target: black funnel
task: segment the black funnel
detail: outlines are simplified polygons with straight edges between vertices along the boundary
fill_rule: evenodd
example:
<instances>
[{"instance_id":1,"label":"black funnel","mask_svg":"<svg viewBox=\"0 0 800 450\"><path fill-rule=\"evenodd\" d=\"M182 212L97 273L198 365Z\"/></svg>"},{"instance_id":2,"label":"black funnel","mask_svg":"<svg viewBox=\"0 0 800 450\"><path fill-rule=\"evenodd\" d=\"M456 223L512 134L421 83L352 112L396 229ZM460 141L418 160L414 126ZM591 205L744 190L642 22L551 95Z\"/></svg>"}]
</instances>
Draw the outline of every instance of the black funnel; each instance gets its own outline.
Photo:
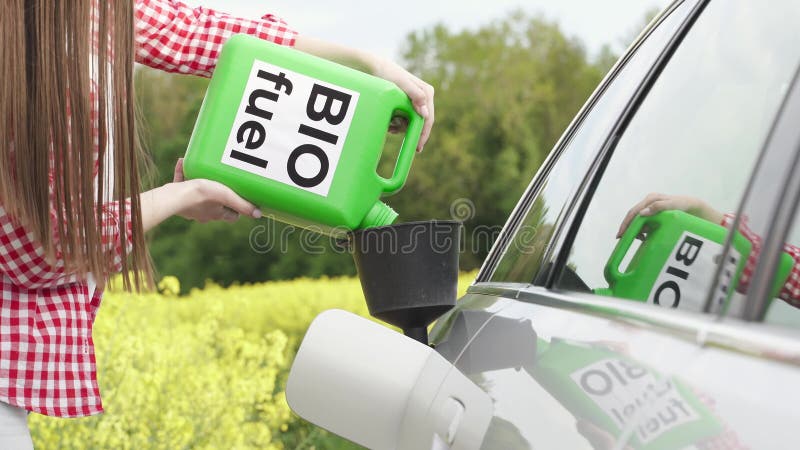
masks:
<instances>
[{"instance_id":1,"label":"black funnel","mask_svg":"<svg viewBox=\"0 0 800 450\"><path fill-rule=\"evenodd\" d=\"M403 329L405 335L428 345L427 326L455 305L457 291L459 250L461 223L457 221L435 220L420 222L413 222L354 231L349 235L351 248L369 311L372 316Z\"/></svg>"}]
</instances>

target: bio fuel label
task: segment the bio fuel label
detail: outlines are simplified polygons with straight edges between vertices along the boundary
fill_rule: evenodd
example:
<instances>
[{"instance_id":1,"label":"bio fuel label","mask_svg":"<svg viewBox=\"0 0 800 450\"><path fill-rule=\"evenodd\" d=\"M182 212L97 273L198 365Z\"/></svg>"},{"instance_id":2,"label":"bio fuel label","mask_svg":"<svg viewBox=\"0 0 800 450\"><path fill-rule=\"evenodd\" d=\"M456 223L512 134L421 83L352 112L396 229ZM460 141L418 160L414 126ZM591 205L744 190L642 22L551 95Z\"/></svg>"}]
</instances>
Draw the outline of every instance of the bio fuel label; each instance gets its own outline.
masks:
<instances>
[{"instance_id":1,"label":"bio fuel label","mask_svg":"<svg viewBox=\"0 0 800 450\"><path fill-rule=\"evenodd\" d=\"M716 242L685 231L674 247L653 286L648 297L648 302L665 307L678 308L702 313L708 291L714 276L719 258L723 252L723 245ZM731 282L739 260L739 253L732 249L724 264L723 275ZM719 295L715 295L715 303L720 302ZM715 307L720 305L711 305Z\"/></svg>"},{"instance_id":2,"label":"bio fuel label","mask_svg":"<svg viewBox=\"0 0 800 450\"><path fill-rule=\"evenodd\" d=\"M223 163L269 179L324 196L328 194L352 120L359 96L357 92L255 59L221 160Z\"/></svg>"},{"instance_id":3,"label":"bio fuel label","mask_svg":"<svg viewBox=\"0 0 800 450\"><path fill-rule=\"evenodd\" d=\"M634 426L634 432L641 444L645 445L687 423L703 418L683 396L671 381L657 379L653 373L629 361L609 357L572 372L569 376L580 388L613 422L620 431L629 426Z\"/></svg>"}]
</instances>

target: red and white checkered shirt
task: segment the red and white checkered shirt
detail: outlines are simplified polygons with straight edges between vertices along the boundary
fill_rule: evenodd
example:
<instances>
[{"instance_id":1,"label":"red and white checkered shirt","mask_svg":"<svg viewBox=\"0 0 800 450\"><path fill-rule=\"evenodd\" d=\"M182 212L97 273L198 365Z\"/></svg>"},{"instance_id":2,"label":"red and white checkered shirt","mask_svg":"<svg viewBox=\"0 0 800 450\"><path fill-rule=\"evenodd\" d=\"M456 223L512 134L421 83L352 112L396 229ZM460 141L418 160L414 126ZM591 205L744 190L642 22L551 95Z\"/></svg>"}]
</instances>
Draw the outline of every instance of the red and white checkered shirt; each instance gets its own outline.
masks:
<instances>
[{"instance_id":1,"label":"red and white checkered shirt","mask_svg":"<svg viewBox=\"0 0 800 450\"><path fill-rule=\"evenodd\" d=\"M96 362L91 329L102 295L101 289L95 290L75 275L66 274L61 260L50 265L45 259L43 249L26 229L16 224L0 204L0 401L46 415L74 418L103 412L96 375ZM259 20L242 19L201 7L190 7L174 0L135 0L136 61L165 71L207 76L213 72L222 45L232 34L245 33L283 45L294 45L296 33L282 20L268 13ZM111 202L103 205L102 242L113 255L114 270L121 270L121 245L132 246L130 221L125 236L119 236L119 203ZM92 113L92 126L97 128L97 111Z\"/></svg>"},{"instance_id":2,"label":"red and white checkered shirt","mask_svg":"<svg viewBox=\"0 0 800 450\"><path fill-rule=\"evenodd\" d=\"M793 306L800 308L800 247L785 242L783 251L791 256L794 262L788 276L779 292L778 297ZM740 292L746 293L760 255L763 238L749 228L746 217L742 217L739 224L739 231L751 244L751 250L747 260L736 289ZM722 222L722 226L731 227L736 217L734 214L725 214Z\"/></svg>"}]
</instances>

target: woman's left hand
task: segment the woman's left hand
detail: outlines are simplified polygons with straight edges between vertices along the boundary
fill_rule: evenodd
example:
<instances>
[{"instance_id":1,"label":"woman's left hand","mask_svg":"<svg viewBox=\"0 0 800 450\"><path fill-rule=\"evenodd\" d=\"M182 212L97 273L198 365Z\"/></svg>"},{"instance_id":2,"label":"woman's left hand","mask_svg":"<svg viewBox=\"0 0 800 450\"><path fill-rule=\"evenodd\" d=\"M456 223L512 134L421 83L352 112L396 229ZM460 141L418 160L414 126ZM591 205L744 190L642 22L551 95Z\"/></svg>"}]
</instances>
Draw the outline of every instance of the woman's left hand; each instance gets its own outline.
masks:
<instances>
[{"instance_id":1,"label":"woman's left hand","mask_svg":"<svg viewBox=\"0 0 800 450\"><path fill-rule=\"evenodd\" d=\"M631 208L626 215L620 226L616 237L620 238L633 220L637 215L646 216L651 216L659 212L667 210L679 210L687 212L695 216L714 223L721 223L724 214L716 210L701 199L689 196L684 196L655 193L651 193Z\"/></svg>"},{"instance_id":2,"label":"woman's left hand","mask_svg":"<svg viewBox=\"0 0 800 450\"><path fill-rule=\"evenodd\" d=\"M406 70L392 61L386 60L381 60L374 66L374 75L385 79L394 83L404 91L410 98L415 109L424 119L424 124L417 148L418 153L422 150L430 135L434 120L434 88L429 84L410 73ZM402 131L402 127L395 127L390 131Z\"/></svg>"}]
</instances>

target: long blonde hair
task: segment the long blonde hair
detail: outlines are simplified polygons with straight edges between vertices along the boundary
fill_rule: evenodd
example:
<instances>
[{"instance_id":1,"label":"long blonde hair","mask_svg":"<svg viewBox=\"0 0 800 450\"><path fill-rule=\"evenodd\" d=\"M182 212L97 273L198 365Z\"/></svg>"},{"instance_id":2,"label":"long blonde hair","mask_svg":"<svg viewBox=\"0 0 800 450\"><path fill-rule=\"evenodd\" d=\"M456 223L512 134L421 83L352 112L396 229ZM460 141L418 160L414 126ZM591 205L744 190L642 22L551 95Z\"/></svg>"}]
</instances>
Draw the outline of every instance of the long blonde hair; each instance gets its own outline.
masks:
<instances>
[{"instance_id":1,"label":"long blonde hair","mask_svg":"<svg viewBox=\"0 0 800 450\"><path fill-rule=\"evenodd\" d=\"M0 200L6 211L35 235L49 257L55 255L56 245L53 232L59 237L57 245L67 270L84 275L90 271L101 287L111 275L111 253L103 250L101 230L102 204L111 200L120 200L119 233L125 243L125 220L132 221L133 246L130 256L122 244L122 265L125 289L152 287L152 266L145 243L140 210L140 165L144 156L136 130L133 82L134 49L132 0L4 0L0 20L3 43L0 48ZM106 167L110 151L114 167L112 187L107 180ZM96 189L93 175L95 149L99 173ZM48 189L48 173L54 174L52 201ZM123 200L129 197L132 201L129 212ZM50 210L55 214L55 224L51 223ZM93 81L96 85L96 95L91 95ZM99 134L93 134L93 119Z\"/></svg>"}]
</instances>

